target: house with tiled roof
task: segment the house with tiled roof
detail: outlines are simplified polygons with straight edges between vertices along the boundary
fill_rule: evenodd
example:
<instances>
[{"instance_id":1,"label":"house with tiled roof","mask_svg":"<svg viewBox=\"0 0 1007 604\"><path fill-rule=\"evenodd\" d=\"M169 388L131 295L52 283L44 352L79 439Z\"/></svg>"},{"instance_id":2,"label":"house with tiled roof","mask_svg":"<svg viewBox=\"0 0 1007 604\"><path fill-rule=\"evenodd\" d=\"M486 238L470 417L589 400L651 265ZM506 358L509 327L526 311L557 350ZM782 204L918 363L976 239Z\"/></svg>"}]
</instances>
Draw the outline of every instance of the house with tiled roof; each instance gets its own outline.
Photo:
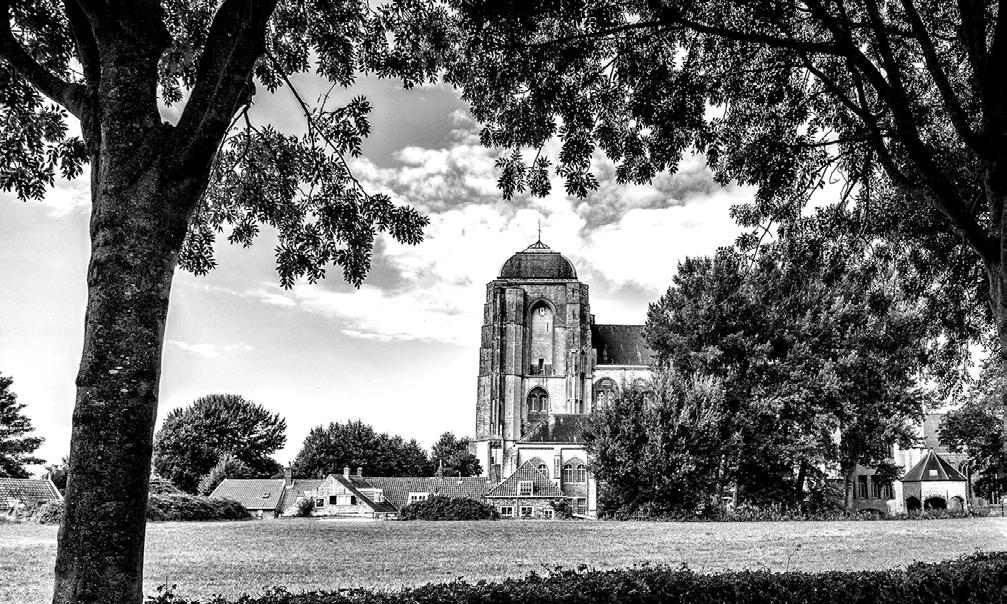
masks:
<instances>
[{"instance_id":1,"label":"house with tiled roof","mask_svg":"<svg viewBox=\"0 0 1007 604\"><path fill-rule=\"evenodd\" d=\"M63 497L48 477L40 479L28 479L0 477L0 514L12 514L26 508L33 508L45 503L50 503L62 501Z\"/></svg>"},{"instance_id":2,"label":"house with tiled roof","mask_svg":"<svg viewBox=\"0 0 1007 604\"><path fill-rule=\"evenodd\" d=\"M931 449L925 456L900 478L896 485L896 510L910 512L929 509L943 509L962 510L968 506L968 479L957 469L940 455Z\"/></svg>"},{"instance_id":3,"label":"house with tiled roof","mask_svg":"<svg viewBox=\"0 0 1007 604\"><path fill-rule=\"evenodd\" d=\"M313 499L314 505L311 515L348 518L385 519L397 516L398 508L386 500L381 489L374 486L362 474L362 468L358 468L356 475L350 473L350 467L345 467L342 474L330 474L313 490L305 491L305 496Z\"/></svg>"},{"instance_id":4,"label":"house with tiled roof","mask_svg":"<svg viewBox=\"0 0 1007 604\"><path fill-rule=\"evenodd\" d=\"M563 491L538 468L533 461L529 460L525 462L511 475L487 493L485 497L497 510L503 518L538 519L554 519L555 503L567 499Z\"/></svg>"},{"instance_id":5,"label":"house with tiled roof","mask_svg":"<svg viewBox=\"0 0 1007 604\"><path fill-rule=\"evenodd\" d=\"M243 505L255 518L266 519L275 518L281 513L286 488L285 479L224 479L211 494L210 498L221 499L230 499Z\"/></svg>"},{"instance_id":6,"label":"house with tiled roof","mask_svg":"<svg viewBox=\"0 0 1007 604\"><path fill-rule=\"evenodd\" d=\"M430 477L368 477L367 481L376 488L380 489L385 499L399 510L410 503L423 501L435 496L444 496L452 498L468 498L484 502L484 495L495 485L483 477L452 477L443 475Z\"/></svg>"}]
</instances>

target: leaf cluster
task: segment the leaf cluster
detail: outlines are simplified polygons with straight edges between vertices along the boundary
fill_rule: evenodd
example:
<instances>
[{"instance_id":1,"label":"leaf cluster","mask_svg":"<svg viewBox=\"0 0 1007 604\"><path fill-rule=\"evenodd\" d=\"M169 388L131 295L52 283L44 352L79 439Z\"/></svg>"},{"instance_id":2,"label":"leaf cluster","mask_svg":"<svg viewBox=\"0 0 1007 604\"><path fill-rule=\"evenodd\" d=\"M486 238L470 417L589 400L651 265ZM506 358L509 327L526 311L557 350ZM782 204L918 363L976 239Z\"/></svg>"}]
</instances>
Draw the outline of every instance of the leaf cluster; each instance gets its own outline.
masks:
<instances>
[{"instance_id":1,"label":"leaf cluster","mask_svg":"<svg viewBox=\"0 0 1007 604\"><path fill-rule=\"evenodd\" d=\"M310 430L292 464L293 475L301 477L324 477L329 474L342 472L344 467L350 467L352 471L362 467L367 476L432 476L435 469L426 452L415 440L406 441L401 436L378 433L370 426L359 420L352 420L344 423L333 422L325 426L316 426Z\"/></svg>"},{"instance_id":2,"label":"leaf cluster","mask_svg":"<svg viewBox=\"0 0 1007 604\"><path fill-rule=\"evenodd\" d=\"M250 469L250 477L272 476L280 469L279 464L269 456L286 443L286 421L277 414L270 412L260 405L237 395L221 394L201 397L187 407L177 408L168 413L154 440L153 469L185 492L195 493L202 478L227 455Z\"/></svg>"},{"instance_id":3,"label":"leaf cluster","mask_svg":"<svg viewBox=\"0 0 1007 604\"><path fill-rule=\"evenodd\" d=\"M11 377L0 374L0 477L29 478L29 473L24 466L32 464L41 464L45 461L33 455L43 441L42 437L30 434L34 431L31 420L22 413L26 405L18 402L16 394L9 389L14 382Z\"/></svg>"}]
</instances>

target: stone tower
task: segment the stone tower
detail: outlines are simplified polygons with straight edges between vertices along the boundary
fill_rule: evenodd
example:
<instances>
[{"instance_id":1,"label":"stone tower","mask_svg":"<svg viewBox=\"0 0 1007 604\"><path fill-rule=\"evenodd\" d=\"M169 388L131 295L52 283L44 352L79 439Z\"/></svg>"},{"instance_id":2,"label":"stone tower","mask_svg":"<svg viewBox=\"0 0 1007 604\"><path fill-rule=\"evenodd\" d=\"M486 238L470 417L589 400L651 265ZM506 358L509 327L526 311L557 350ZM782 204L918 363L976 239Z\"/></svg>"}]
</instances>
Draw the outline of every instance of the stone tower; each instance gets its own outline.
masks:
<instances>
[{"instance_id":1,"label":"stone tower","mask_svg":"<svg viewBox=\"0 0 1007 604\"><path fill-rule=\"evenodd\" d=\"M587 285L579 282L573 264L565 257L539 241L505 261L497 279L487 284L481 340L476 417L477 454L490 478L498 480L514 471L517 461L516 445L546 425L566 416L589 413L592 400L592 375L594 361L591 342L591 318Z\"/></svg>"}]
</instances>

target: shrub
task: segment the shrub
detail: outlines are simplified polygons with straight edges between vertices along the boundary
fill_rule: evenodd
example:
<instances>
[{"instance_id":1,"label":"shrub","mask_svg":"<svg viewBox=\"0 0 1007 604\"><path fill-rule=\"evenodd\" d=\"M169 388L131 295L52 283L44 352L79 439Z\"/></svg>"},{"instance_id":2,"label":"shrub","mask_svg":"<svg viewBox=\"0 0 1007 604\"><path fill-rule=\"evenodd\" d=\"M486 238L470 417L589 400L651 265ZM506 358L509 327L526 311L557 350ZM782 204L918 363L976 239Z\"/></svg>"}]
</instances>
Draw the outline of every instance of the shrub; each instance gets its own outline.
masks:
<instances>
[{"instance_id":1,"label":"shrub","mask_svg":"<svg viewBox=\"0 0 1007 604\"><path fill-rule=\"evenodd\" d=\"M42 504L34 513L32 520L41 524L59 524L62 520L64 508L64 504L62 501L56 502Z\"/></svg>"},{"instance_id":2,"label":"shrub","mask_svg":"<svg viewBox=\"0 0 1007 604\"><path fill-rule=\"evenodd\" d=\"M235 520L249 518L250 514L246 508L238 502L227 499L212 499L208 497L181 493L161 495L152 493L149 498L147 508L147 519L151 521L190 521Z\"/></svg>"},{"instance_id":3,"label":"shrub","mask_svg":"<svg viewBox=\"0 0 1007 604\"><path fill-rule=\"evenodd\" d=\"M149 493L154 494L159 494L163 495L168 494L178 494L182 492L171 480L156 473L152 473L149 482Z\"/></svg>"},{"instance_id":4,"label":"shrub","mask_svg":"<svg viewBox=\"0 0 1007 604\"><path fill-rule=\"evenodd\" d=\"M804 573L800 572L779 573L762 570L704 574L694 572L685 567L645 566L613 570L557 570L541 575L534 573L519 579L508 579L498 583L454 581L449 583L431 584L392 592L360 589L292 594L282 588L270 588L260 597L244 596L235 602L242 604L391 604L397 602L432 604L491 603L528 604L542 602L557 604L628 602L677 602L695 604L743 603L862 604L965 602L980 604L1003 602L1002 588L1007 582L1007 552L985 552L950 561L911 564L908 568L877 571ZM176 604L196 604L162 593L157 601ZM216 597L210 604L226 604L234 601Z\"/></svg>"},{"instance_id":5,"label":"shrub","mask_svg":"<svg viewBox=\"0 0 1007 604\"><path fill-rule=\"evenodd\" d=\"M573 509L568 499L557 499L549 502L549 504L554 511L554 517L557 519L569 519L573 518Z\"/></svg>"},{"instance_id":6,"label":"shrub","mask_svg":"<svg viewBox=\"0 0 1007 604\"><path fill-rule=\"evenodd\" d=\"M298 502L297 502L295 511L293 515L296 517L307 517L311 516L314 506L313 498L305 497Z\"/></svg>"},{"instance_id":7,"label":"shrub","mask_svg":"<svg viewBox=\"0 0 1007 604\"><path fill-rule=\"evenodd\" d=\"M438 495L426 500L409 504L399 512L399 519L404 520L431 520L436 521L445 520L449 521L470 520L495 520L499 518L498 512L490 505L466 497L453 498Z\"/></svg>"},{"instance_id":8,"label":"shrub","mask_svg":"<svg viewBox=\"0 0 1007 604\"><path fill-rule=\"evenodd\" d=\"M194 521L237 520L249 518L250 514L244 506L232 500L224 499L213 499L181 493L169 494L150 493L148 502L146 516L148 521ZM62 520L64 509L64 502L43 504L31 519L42 524L58 524Z\"/></svg>"}]
</instances>

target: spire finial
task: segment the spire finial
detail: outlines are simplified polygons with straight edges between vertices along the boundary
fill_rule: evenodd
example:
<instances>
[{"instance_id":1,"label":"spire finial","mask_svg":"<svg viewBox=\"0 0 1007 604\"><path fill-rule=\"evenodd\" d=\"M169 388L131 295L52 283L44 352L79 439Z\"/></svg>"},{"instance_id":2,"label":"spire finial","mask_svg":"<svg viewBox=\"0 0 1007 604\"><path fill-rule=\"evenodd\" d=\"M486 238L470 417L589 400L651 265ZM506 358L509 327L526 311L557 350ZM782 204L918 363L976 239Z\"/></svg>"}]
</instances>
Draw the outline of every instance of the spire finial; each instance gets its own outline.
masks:
<instances>
[{"instance_id":1,"label":"spire finial","mask_svg":"<svg viewBox=\"0 0 1007 604\"><path fill-rule=\"evenodd\" d=\"M538 234L537 243L541 243L541 219L539 219L538 222Z\"/></svg>"}]
</instances>

